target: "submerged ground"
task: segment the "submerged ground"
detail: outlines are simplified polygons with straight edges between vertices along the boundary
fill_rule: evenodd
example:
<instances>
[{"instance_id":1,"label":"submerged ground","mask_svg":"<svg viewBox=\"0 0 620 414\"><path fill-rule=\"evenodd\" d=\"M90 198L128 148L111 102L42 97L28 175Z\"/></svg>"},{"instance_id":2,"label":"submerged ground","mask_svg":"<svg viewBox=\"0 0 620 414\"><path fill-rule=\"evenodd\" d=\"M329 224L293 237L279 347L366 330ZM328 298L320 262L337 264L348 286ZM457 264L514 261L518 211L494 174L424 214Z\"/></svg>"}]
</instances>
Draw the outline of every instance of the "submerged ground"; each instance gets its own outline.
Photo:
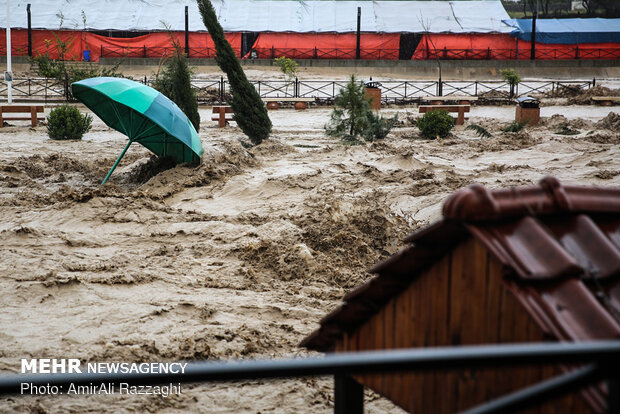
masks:
<instances>
[{"instance_id":1,"label":"submerged ground","mask_svg":"<svg viewBox=\"0 0 620 414\"><path fill-rule=\"evenodd\" d=\"M275 129L270 140L248 151L237 142L243 135L237 127L216 128L205 107L200 135L206 152L199 167L179 166L150 178L149 169L156 165L141 146L132 147L106 187L98 185L127 140L96 119L93 130L79 142L58 142L47 139L44 125L31 130L26 123L0 129L3 149L0 153L0 295L4 309L0 313L0 372L17 373L21 357L79 358L83 361L168 361L187 359L274 358L309 354L296 345L318 326L319 319L337 306L345 292L372 276L365 269L400 249L405 234L440 217L441 201L453 190L477 181L491 187L532 184L548 173L569 184L620 186L620 118L617 108L549 105L544 106L542 123L518 133L500 132L514 117L514 107L472 107L470 122L485 126L494 137L482 139L460 126L451 138L424 142L409 121L418 114L415 108L389 108L382 111L387 117L398 111L401 123L385 141L352 147L325 136L322 128L331 110L315 107L305 111L281 110L269 112ZM333 398L331 378L188 385L180 396L15 397L0 399L1 412L248 412L330 412ZM400 412L388 402L368 393L367 412ZM564 128L577 131L576 135L556 134Z\"/></svg>"}]
</instances>

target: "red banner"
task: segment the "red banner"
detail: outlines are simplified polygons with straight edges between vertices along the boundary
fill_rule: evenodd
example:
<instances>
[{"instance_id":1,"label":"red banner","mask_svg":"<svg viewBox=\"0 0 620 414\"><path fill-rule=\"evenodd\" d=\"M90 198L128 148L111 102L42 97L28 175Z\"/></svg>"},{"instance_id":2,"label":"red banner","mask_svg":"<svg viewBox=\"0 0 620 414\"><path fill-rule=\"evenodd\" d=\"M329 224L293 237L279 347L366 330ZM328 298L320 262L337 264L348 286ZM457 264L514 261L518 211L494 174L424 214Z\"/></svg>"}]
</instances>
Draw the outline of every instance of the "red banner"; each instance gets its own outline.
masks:
<instances>
[{"instance_id":1,"label":"red banner","mask_svg":"<svg viewBox=\"0 0 620 414\"><path fill-rule=\"evenodd\" d=\"M356 59L357 38L355 33L338 34L334 33L261 33L254 44L253 48L257 53L257 58L276 58L284 56L295 59ZM400 34L369 34L365 33L360 36L361 59L397 60L399 56L399 48Z\"/></svg>"},{"instance_id":2,"label":"red banner","mask_svg":"<svg viewBox=\"0 0 620 414\"><path fill-rule=\"evenodd\" d=\"M131 38L119 38L102 36L87 32L77 31L66 31L32 30L32 42L33 56L48 54L53 59L57 59L63 53L66 60L85 60L85 50L91 61L98 61L102 54L106 57L128 57L159 58L167 56L174 51L172 39L176 40L179 46L184 50L185 46L185 32L178 32L168 33L158 32ZM215 46L209 34L200 32L189 32L190 58L215 58ZM27 30L15 29L11 31L12 54L19 56L26 56L28 43ZM226 38L239 57L241 46L241 33L226 33ZM6 37L3 30L0 36L0 49L6 53Z\"/></svg>"}]
</instances>

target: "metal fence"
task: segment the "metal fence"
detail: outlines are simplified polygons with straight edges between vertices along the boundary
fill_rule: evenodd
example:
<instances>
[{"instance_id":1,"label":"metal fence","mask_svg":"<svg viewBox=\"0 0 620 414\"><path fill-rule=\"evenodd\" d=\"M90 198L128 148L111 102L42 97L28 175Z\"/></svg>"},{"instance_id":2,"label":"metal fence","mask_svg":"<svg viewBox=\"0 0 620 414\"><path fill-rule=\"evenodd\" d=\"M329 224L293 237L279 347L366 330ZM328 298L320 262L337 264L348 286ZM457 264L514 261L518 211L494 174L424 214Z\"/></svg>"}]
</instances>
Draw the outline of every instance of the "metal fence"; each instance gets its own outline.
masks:
<instances>
[{"instance_id":1,"label":"metal fence","mask_svg":"<svg viewBox=\"0 0 620 414\"><path fill-rule=\"evenodd\" d=\"M227 362L189 362L183 373L149 373L17 374L0 376L0 395L20 395L24 383L34 387L63 387L122 382L131 385L146 385L176 383L194 383L272 378L285 378L334 375L334 387L334 413L363 414L363 386L349 376L356 374L403 372L452 371L470 369L527 366L581 364L581 368L570 369L564 374L540 382L469 409L466 413L507 413L532 407L552 399L590 386L605 381L607 395L607 412L620 413L620 341L600 341L587 343L554 343L514 344L408 349L329 354L323 357L299 358L284 360L258 360Z\"/></svg>"},{"instance_id":2,"label":"metal fence","mask_svg":"<svg viewBox=\"0 0 620 414\"><path fill-rule=\"evenodd\" d=\"M530 59L530 50L510 48L506 49L489 48L477 49L445 49L431 49L416 51L413 55L412 60L471 60L505 60ZM253 48L258 58L273 59L279 57L288 57L294 59L356 59L356 48L270 48ZM587 60L594 59L599 60L620 59L620 48L576 48L550 48L536 47L536 60L580 59ZM121 46L106 46L100 45L100 57L159 58L168 56L175 51L173 47ZM362 59L385 60L399 60L401 50L380 48L374 49L362 48L360 54ZM215 48L196 47L189 47L189 58L215 58ZM12 53L16 56L28 56L28 44L12 44ZM0 55L6 55L6 45L0 45Z\"/></svg>"},{"instance_id":3,"label":"metal fence","mask_svg":"<svg viewBox=\"0 0 620 414\"><path fill-rule=\"evenodd\" d=\"M406 81L392 80L382 81L374 79L381 83L382 99L383 104L403 104L419 102L425 96L444 96L453 95L479 97L480 102L491 101L508 101L510 87L505 81L417 81ZM285 98L300 97L315 98L318 103L331 104L341 88L345 87L347 80L307 80L295 79L290 81L282 80L250 80L262 98L280 97ZM13 99L17 101L26 101L51 102L64 100L63 85L57 80L45 78L13 78ZM590 89L600 80L593 79L568 81L560 80L528 80L520 82L515 89L516 96L535 94L545 96L553 96L565 90ZM200 104L225 103L230 97L230 86L226 78L208 79L195 78L190 82L197 91L197 98ZM7 87L5 83L0 83L0 99L6 99ZM154 85L154 78L144 78L138 80L149 85Z\"/></svg>"}]
</instances>

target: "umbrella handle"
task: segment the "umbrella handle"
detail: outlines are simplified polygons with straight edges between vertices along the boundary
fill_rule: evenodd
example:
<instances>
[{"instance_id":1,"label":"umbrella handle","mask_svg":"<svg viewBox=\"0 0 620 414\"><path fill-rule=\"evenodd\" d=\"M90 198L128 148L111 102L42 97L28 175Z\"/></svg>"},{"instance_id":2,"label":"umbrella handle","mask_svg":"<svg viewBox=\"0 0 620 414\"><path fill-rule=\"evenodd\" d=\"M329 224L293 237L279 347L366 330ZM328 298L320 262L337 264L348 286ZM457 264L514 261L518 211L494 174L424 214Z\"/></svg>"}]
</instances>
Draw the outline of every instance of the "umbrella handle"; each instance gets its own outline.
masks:
<instances>
[{"instance_id":1,"label":"umbrella handle","mask_svg":"<svg viewBox=\"0 0 620 414\"><path fill-rule=\"evenodd\" d=\"M133 140L130 140L127 144L122 152L100 185L104 185L107 181L119 163L122 158L125 154L131 144L132 144Z\"/></svg>"}]
</instances>

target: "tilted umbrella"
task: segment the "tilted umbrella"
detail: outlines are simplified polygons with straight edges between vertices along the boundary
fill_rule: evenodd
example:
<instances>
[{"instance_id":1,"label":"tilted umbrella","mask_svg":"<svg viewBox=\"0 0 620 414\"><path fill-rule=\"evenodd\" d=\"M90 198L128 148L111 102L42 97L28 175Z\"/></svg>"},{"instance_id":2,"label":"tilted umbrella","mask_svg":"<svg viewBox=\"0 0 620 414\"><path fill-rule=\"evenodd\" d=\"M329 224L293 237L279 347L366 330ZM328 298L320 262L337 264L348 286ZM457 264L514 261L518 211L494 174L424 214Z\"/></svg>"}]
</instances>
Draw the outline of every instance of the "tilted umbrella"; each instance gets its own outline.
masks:
<instances>
[{"instance_id":1,"label":"tilted umbrella","mask_svg":"<svg viewBox=\"0 0 620 414\"><path fill-rule=\"evenodd\" d=\"M138 142L160 157L171 157L178 163L198 161L203 152L202 144L192 123L176 104L155 89L129 79L110 77L95 77L72 83L72 95L81 101L110 127L128 136L129 141L101 184L106 182L132 143Z\"/></svg>"}]
</instances>

